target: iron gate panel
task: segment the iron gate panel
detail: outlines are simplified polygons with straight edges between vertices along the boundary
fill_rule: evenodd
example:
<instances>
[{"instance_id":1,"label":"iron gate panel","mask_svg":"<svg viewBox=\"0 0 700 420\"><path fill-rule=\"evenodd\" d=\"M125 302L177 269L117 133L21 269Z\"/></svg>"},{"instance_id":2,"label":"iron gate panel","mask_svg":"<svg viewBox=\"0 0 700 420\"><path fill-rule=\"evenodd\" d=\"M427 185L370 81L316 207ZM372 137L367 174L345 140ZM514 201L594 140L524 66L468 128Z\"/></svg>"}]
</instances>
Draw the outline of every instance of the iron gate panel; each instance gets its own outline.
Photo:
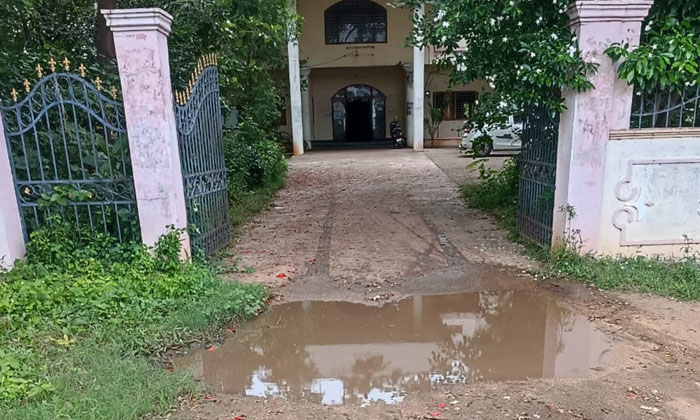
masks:
<instances>
[{"instance_id":1,"label":"iron gate panel","mask_svg":"<svg viewBox=\"0 0 700 420\"><path fill-rule=\"evenodd\" d=\"M526 110L521 137L522 141L522 150L520 156L520 172L517 226L520 234L537 244L546 247L551 246L554 205L554 194L556 178L556 169L559 117L558 113L552 111L546 107L535 107Z\"/></svg>"},{"instance_id":2,"label":"iron gate panel","mask_svg":"<svg viewBox=\"0 0 700 420\"><path fill-rule=\"evenodd\" d=\"M687 86L677 91L656 90L652 92L647 92L636 90L633 98L630 125L630 129L659 128L669 128L700 127L700 86Z\"/></svg>"},{"instance_id":3,"label":"iron gate panel","mask_svg":"<svg viewBox=\"0 0 700 420\"><path fill-rule=\"evenodd\" d=\"M24 81L28 96L17 103L17 92L12 90L14 104L7 106L0 104L14 182L26 241L32 232L49 221L52 215L60 216L64 220L75 224L78 230L87 227L113 235L121 241L136 240L140 237L137 211L123 108L122 102L117 101L117 88L112 88L112 99L102 93L101 81L97 77L95 86L77 75L66 73L52 73L40 79L31 91L29 81Z\"/></svg>"},{"instance_id":4,"label":"iron gate panel","mask_svg":"<svg viewBox=\"0 0 700 420\"><path fill-rule=\"evenodd\" d=\"M198 65L199 72L193 76L194 83L188 93L177 93L175 105L178 135L187 204L187 212L193 250L204 253L207 257L230 243L230 231L227 184L227 173L224 156L224 146L218 73L213 57L209 57ZM204 67L206 63L211 65Z\"/></svg>"}]
</instances>

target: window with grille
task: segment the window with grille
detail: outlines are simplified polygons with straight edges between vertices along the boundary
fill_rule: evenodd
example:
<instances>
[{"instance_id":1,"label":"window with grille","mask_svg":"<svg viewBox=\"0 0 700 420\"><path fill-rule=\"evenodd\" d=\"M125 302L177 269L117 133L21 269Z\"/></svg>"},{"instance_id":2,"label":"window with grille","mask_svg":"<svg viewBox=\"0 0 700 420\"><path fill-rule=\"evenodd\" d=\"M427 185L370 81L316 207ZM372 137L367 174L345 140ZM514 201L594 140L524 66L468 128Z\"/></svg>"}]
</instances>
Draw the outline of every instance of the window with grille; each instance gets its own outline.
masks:
<instances>
[{"instance_id":1,"label":"window with grille","mask_svg":"<svg viewBox=\"0 0 700 420\"><path fill-rule=\"evenodd\" d=\"M387 43L387 12L385 8L371 0L343 0L328 8L325 12L325 38L326 44L376 43Z\"/></svg>"},{"instance_id":2,"label":"window with grille","mask_svg":"<svg viewBox=\"0 0 700 420\"><path fill-rule=\"evenodd\" d=\"M475 91L461 91L457 92L433 92L433 107L443 109L443 120L462 120L473 116L475 104L479 94Z\"/></svg>"}]
</instances>

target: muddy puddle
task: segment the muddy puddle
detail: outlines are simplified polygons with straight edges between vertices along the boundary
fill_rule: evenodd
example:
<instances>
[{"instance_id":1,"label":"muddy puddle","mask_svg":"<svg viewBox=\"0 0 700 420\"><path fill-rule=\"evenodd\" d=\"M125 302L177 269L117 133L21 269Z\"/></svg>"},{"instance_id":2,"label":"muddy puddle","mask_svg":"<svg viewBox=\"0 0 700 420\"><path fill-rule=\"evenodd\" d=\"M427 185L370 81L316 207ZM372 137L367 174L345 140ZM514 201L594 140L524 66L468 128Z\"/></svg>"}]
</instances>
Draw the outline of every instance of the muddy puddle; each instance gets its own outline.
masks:
<instances>
[{"instance_id":1,"label":"muddy puddle","mask_svg":"<svg viewBox=\"0 0 700 420\"><path fill-rule=\"evenodd\" d=\"M581 377L603 364L611 348L610 343L586 318L573 314L542 295L526 291L504 291L430 296L417 296L380 307L371 307L347 302L300 302L274 306L260 318L245 325L238 334L222 346L194 352L176 361L176 368L189 370L217 392L263 397L302 398L324 404L367 404L377 401L393 404L400 402L410 393L441 385L486 380L513 380L548 377Z\"/></svg>"}]
</instances>

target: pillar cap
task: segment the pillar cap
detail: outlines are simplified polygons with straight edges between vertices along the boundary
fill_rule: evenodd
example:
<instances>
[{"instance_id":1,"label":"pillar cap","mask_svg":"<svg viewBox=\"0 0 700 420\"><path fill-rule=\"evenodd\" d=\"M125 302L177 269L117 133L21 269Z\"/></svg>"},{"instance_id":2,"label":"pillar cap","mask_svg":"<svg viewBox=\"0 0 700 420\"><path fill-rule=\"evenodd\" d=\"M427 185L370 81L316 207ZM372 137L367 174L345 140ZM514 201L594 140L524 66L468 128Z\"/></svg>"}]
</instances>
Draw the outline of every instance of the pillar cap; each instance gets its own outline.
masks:
<instances>
[{"instance_id":1,"label":"pillar cap","mask_svg":"<svg viewBox=\"0 0 700 420\"><path fill-rule=\"evenodd\" d=\"M167 36L171 33L172 16L160 8L142 8L138 9L114 9L101 11L105 18L107 26L114 32L132 32L157 31Z\"/></svg>"},{"instance_id":2,"label":"pillar cap","mask_svg":"<svg viewBox=\"0 0 700 420\"><path fill-rule=\"evenodd\" d=\"M580 0L574 2L568 7L567 12L570 18L570 26L578 25L583 23L604 22L642 22L646 17L650 8L654 2L653 0Z\"/></svg>"}]
</instances>

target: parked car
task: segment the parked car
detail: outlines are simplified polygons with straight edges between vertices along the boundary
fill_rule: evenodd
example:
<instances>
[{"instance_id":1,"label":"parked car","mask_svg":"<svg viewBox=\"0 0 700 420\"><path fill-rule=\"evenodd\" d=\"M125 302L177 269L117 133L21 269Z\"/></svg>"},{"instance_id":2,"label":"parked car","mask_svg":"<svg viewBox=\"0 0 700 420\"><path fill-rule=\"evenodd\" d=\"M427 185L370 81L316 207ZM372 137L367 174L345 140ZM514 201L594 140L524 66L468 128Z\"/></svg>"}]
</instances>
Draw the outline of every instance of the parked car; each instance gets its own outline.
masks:
<instances>
[{"instance_id":1,"label":"parked car","mask_svg":"<svg viewBox=\"0 0 700 420\"><path fill-rule=\"evenodd\" d=\"M486 142L474 141L484 135L483 131L477 130L465 131L459 146L460 154L465 155L483 157L490 155L494 151L512 151L521 149L521 140L520 135L522 131L522 123L511 116L507 124L503 127L491 130L485 133L491 140ZM475 142L479 150L473 150Z\"/></svg>"}]
</instances>

